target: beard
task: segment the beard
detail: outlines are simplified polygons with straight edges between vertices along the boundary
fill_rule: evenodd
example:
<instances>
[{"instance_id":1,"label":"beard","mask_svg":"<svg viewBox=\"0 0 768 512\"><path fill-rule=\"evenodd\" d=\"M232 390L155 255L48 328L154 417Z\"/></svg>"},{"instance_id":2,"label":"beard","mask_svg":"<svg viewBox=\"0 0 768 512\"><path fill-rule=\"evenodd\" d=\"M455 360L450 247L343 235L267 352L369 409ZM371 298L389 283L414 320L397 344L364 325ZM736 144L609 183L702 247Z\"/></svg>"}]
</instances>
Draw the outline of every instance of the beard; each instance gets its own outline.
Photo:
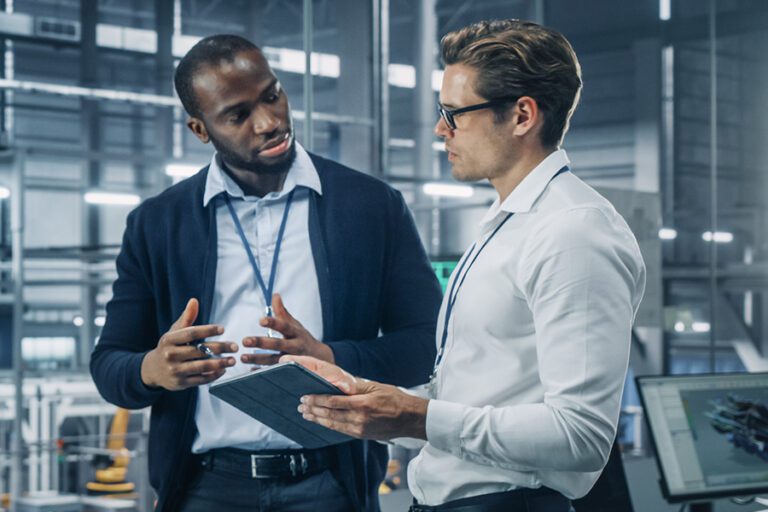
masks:
<instances>
[{"instance_id":1,"label":"beard","mask_svg":"<svg viewBox=\"0 0 768 512\"><path fill-rule=\"evenodd\" d=\"M211 142L218 153L223 163L228 166L261 174L282 174L287 172L293 164L296 158L296 139L292 137L291 143L287 152L274 161L270 162L265 162L257 158L252 160L247 160L239 154L227 144L208 133Z\"/></svg>"}]
</instances>

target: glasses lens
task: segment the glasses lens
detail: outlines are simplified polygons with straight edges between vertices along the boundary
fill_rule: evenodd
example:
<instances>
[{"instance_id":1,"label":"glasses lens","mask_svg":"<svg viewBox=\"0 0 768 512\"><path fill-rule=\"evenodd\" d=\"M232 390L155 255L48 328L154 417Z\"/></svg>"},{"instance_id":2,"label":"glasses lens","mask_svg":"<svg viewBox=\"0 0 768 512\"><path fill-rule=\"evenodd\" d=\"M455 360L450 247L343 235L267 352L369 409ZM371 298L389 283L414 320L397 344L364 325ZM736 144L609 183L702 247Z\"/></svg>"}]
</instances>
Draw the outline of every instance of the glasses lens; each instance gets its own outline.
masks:
<instances>
[{"instance_id":1,"label":"glasses lens","mask_svg":"<svg viewBox=\"0 0 768 512\"><path fill-rule=\"evenodd\" d=\"M450 129L454 130L456 127L454 123L453 115L448 111L441 105L438 105L438 110L442 118Z\"/></svg>"}]
</instances>

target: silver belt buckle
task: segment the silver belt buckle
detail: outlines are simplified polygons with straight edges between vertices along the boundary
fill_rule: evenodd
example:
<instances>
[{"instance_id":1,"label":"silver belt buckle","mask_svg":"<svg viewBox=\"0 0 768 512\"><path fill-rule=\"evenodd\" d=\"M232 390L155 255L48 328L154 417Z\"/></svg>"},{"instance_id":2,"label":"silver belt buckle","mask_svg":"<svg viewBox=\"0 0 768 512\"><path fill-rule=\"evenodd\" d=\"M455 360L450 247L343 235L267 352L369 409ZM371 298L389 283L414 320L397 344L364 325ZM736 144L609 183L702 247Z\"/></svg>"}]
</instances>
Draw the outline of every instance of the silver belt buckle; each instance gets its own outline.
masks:
<instances>
[{"instance_id":1,"label":"silver belt buckle","mask_svg":"<svg viewBox=\"0 0 768 512\"><path fill-rule=\"evenodd\" d=\"M272 456L266 455L251 454L251 475L253 479L257 479L270 478L269 476L263 476L258 474L258 459L270 458Z\"/></svg>"}]
</instances>

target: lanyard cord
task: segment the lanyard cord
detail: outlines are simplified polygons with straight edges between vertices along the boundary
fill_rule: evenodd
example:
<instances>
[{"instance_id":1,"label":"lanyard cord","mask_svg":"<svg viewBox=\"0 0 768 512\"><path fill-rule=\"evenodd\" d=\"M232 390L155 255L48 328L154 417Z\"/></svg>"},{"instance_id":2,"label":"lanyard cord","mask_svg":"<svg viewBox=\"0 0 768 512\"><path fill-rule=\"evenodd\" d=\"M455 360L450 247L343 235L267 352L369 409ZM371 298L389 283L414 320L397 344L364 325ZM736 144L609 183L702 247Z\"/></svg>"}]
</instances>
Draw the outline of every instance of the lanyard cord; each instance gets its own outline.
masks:
<instances>
[{"instance_id":1,"label":"lanyard cord","mask_svg":"<svg viewBox=\"0 0 768 512\"><path fill-rule=\"evenodd\" d=\"M472 259L463 275L460 273L474 250L477 243L473 244L458 268L455 273L455 278L451 286L448 296L440 347L437 354L430 380L433 380L436 376L439 365L443 357L447 341L449 324L457 297L467 275L480 254L500 229L515 213L509 213L499 224L481 246ZM550 180L547 185L553 180L561 174L570 170L567 164L557 172Z\"/></svg>"},{"instance_id":2,"label":"lanyard cord","mask_svg":"<svg viewBox=\"0 0 768 512\"><path fill-rule=\"evenodd\" d=\"M476 246L476 242L469 250L465 259L463 260L456 273L456 278L453 283L449 292L440 347L436 359L432 375L434 376L443 356L448 334L448 326L459 291L469 271L482 251L500 229L514 214L510 212L499 224L485 241L475 254L463 275L461 273L464 266L469 259Z\"/></svg>"},{"instance_id":3,"label":"lanyard cord","mask_svg":"<svg viewBox=\"0 0 768 512\"><path fill-rule=\"evenodd\" d=\"M278 260L288 216L295 190L294 188L288 195L287 200L282 219L278 232L269 278L269 283L268 288L265 284L255 258L234 208L228 195L224 196L226 204L242 243L247 254L258 284L264 296L266 307L267 316L272 316L272 296L274 288Z\"/></svg>"}]
</instances>

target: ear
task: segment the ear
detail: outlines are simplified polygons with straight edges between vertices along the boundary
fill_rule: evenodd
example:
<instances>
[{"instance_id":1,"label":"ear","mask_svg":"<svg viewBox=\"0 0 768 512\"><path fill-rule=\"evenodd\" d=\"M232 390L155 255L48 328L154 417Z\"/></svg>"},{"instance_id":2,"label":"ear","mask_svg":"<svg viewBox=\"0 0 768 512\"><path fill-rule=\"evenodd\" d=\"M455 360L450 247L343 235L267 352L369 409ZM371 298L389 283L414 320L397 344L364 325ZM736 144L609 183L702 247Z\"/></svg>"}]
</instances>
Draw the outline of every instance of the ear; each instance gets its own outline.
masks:
<instances>
[{"instance_id":1,"label":"ear","mask_svg":"<svg viewBox=\"0 0 768 512\"><path fill-rule=\"evenodd\" d=\"M187 121L187 126L200 141L204 143L208 143L210 139L205 125L203 121L199 118L195 117L189 117Z\"/></svg>"},{"instance_id":2,"label":"ear","mask_svg":"<svg viewBox=\"0 0 768 512\"><path fill-rule=\"evenodd\" d=\"M535 99L528 96L523 96L517 100L514 110L513 122L514 124L513 131L514 135L520 136L524 136L530 133L538 132L543 122L543 116Z\"/></svg>"}]
</instances>

